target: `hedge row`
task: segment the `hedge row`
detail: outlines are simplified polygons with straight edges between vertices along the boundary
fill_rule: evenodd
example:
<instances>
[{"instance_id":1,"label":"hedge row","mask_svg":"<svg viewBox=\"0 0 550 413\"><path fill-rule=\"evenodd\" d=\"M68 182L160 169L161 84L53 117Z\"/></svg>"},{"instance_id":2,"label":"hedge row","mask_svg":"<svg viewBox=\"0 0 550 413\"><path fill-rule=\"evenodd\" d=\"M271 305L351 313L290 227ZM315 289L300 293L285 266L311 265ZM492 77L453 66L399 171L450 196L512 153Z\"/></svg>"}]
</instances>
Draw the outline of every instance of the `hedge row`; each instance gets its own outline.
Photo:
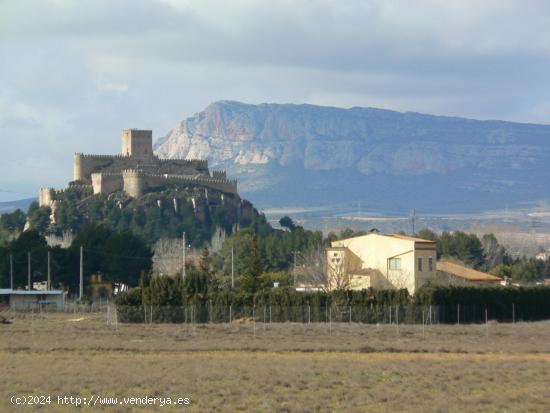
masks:
<instances>
[{"instance_id":1,"label":"hedge row","mask_svg":"<svg viewBox=\"0 0 550 413\"><path fill-rule=\"evenodd\" d=\"M421 307L434 306L439 307L439 322L453 323L458 322L484 322L486 318L491 320L504 321L522 320L527 321L550 319L550 286L517 287L513 286L507 287L496 286L486 287L464 286L428 286L419 290L414 297L414 304Z\"/></svg>"},{"instance_id":2,"label":"hedge row","mask_svg":"<svg viewBox=\"0 0 550 413\"><path fill-rule=\"evenodd\" d=\"M550 318L550 287L450 287L430 286L422 288L412 297L404 290L378 290L315 292L297 292L291 289L273 289L253 294L230 290L221 290L206 294L187 295L180 287L181 283L163 280L162 282L153 282L146 288L137 288L117 296L116 303L121 322L226 322L241 318L252 318L262 321L267 318L273 322L286 321L302 322L349 321L371 323L394 322L418 323L425 322L429 318L430 322L452 323L461 322L483 322L487 319L501 321L532 321Z\"/></svg>"}]
</instances>

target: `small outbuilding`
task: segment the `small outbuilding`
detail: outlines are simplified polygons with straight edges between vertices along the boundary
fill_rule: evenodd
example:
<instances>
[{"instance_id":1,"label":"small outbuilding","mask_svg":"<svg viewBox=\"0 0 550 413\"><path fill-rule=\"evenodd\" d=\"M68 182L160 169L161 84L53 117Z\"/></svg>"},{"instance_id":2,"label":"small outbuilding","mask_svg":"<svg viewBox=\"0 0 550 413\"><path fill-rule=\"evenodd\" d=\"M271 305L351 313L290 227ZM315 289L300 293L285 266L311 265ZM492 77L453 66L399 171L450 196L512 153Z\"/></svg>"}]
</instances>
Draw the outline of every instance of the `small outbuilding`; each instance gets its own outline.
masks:
<instances>
[{"instance_id":1,"label":"small outbuilding","mask_svg":"<svg viewBox=\"0 0 550 413\"><path fill-rule=\"evenodd\" d=\"M59 310L64 308L65 302L66 292L61 290L22 290L0 289L0 303L5 305L14 310L18 310L41 309L50 308Z\"/></svg>"},{"instance_id":2,"label":"small outbuilding","mask_svg":"<svg viewBox=\"0 0 550 413\"><path fill-rule=\"evenodd\" d=\"M494 285L498 285L504 282L502 278L473 269L460 264L445 260L437 261L437 281L442 284L461 285L474 285L478 284Z\"/></svg>"}]
</instances>

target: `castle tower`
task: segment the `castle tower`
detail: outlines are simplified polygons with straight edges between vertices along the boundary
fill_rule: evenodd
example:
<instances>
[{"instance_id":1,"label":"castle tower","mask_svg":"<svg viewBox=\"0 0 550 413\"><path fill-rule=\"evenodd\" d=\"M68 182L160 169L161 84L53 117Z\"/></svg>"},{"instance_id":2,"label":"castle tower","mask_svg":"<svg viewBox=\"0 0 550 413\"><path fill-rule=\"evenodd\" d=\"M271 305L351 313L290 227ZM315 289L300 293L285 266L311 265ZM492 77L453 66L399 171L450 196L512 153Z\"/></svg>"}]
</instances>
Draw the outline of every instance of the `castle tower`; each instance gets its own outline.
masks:
<instances>
[{"instance_id":1,"label":"castle tower","mask_svg":"<svg viewBox=\"0 0 550 413\"><path fill-rule=\"evenodd\" d=\"M124 129L121 136L122 146L122 155L126 156L130 156L144 161L151 160L153 156L152 141L152 130Z\"/></svg>"},{"instance_id":2,"label":"castle tower","mask_svg":"<svg viewBox=\"0 0 550 413\"><path fill-rule=\"evenodd\" d=\"M131 169L122 171L123 182L123 186L124 190L128 195L132 197L137 198L142 196L145 188L144 175L142 171L134 169Z\"/></svg>"}]
</instances>

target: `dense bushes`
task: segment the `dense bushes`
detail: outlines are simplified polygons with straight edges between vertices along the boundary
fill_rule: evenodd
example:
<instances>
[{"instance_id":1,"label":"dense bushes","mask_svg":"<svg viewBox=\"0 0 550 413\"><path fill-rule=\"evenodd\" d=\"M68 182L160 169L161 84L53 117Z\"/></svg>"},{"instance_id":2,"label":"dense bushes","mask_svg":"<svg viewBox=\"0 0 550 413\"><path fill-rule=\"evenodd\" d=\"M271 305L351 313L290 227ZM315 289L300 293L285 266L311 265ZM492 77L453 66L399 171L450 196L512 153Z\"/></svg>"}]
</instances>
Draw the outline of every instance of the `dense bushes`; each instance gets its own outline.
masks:
<instances>
[{"instance_id":1,"label":"dense bushes","mask_svg":"<svg viewBox=\"0 0 550 413\"><path fill-rule=\"evenodd\" d=\"M530 321L550 318L550 287L450 287L428 286L419 290L414 297L409 296L407 290L377 290L317 292L297 292L289 288L277 288L253 293L228 289L197 293L192 293L186 283L166 277L156 277L144 288L131 290L118 296L116 302L122 322L142 322L148 311L154 322L226 322L237 319L254 317L258 320L265 318L274 321L337 321L380 322L397 318L408 323L419 323L431 308L430 320L444 323L469 322L484 322L486 317L491 320L506 321Z\"/></svg>"},{"instance_id":2,"label":"dense bushes","mask_svg":"<svg viewBox=\"0 0 550 413\"><path fill-rule=\"evenodd\" d=\"M343 313L349 311L349 307L368 309L373 312L395 305L406 306L412 302L407 290L375 290L319 292L297 292L290 288L282 288L268 289L253 293L240 290L220 289L206 293L190 293L191 283L168 277L155 277L143 287L119 294L116 301L121 321L143 321L144 316L139 320L135 320L136 311L125 307L140 306L145 308L143 314L154 309L154 321L164 321L179 322L191 319L197 322L226 322L233 319L250 317L255 312L260 318L268 314L261 314L269 309L271 321L328 321L329 317L336 321L340 318L348 319ZM142 301L136 301L139 295ZM125 315L132 315L128 319Z\"/></svg>"},{"instance_id":3,"label":"dense bushes","mask_svg":"<svg viewBox=\"0 0 550 413\"><path fill-rule=\"evenodd\" d=\"M522 320L538 320L550 318L550 287L544 286L522 287L504 287L497 286L489 287L453 286L426 286L415 293L414 304L421 307L438 306L439 322L480 322L485 321L485 312L487 309L487 318L503 321Z\"/></svg>"}]
</instances>

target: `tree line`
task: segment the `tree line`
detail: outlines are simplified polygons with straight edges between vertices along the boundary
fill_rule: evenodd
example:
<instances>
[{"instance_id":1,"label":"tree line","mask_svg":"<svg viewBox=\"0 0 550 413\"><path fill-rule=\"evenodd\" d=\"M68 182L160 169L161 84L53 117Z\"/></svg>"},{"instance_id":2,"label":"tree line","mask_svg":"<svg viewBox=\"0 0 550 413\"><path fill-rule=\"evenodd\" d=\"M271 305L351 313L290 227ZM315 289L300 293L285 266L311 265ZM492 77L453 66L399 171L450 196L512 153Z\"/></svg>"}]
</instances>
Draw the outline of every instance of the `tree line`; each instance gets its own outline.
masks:
<instances>
[{"instance_id":1,"label":"tree line","mask_svg":"<svg viewBox=\"0 0 550 413\"><path fill-rule=\"evenodd\" d=\"M67 290L71 293L78 292L80 260L80 246L84 249L84 275L101 274L105 280L134 286L138 285L141 275L150 271L152 267L152 255L148 246L141 238L130 231L116 231L100 225L88 225L83 227L71 244L69 248L53 247L48 246L44 235L36 230L28 230L23 232L16 238L0 246L0 288L9 288L11 281L11 272L13 268L13 280L14 288L27 288L29 256L32 282L47 281L48 263L48 253L50 257L50 269L53 288L59 288Z\"/></svg>"}]
</instances>

